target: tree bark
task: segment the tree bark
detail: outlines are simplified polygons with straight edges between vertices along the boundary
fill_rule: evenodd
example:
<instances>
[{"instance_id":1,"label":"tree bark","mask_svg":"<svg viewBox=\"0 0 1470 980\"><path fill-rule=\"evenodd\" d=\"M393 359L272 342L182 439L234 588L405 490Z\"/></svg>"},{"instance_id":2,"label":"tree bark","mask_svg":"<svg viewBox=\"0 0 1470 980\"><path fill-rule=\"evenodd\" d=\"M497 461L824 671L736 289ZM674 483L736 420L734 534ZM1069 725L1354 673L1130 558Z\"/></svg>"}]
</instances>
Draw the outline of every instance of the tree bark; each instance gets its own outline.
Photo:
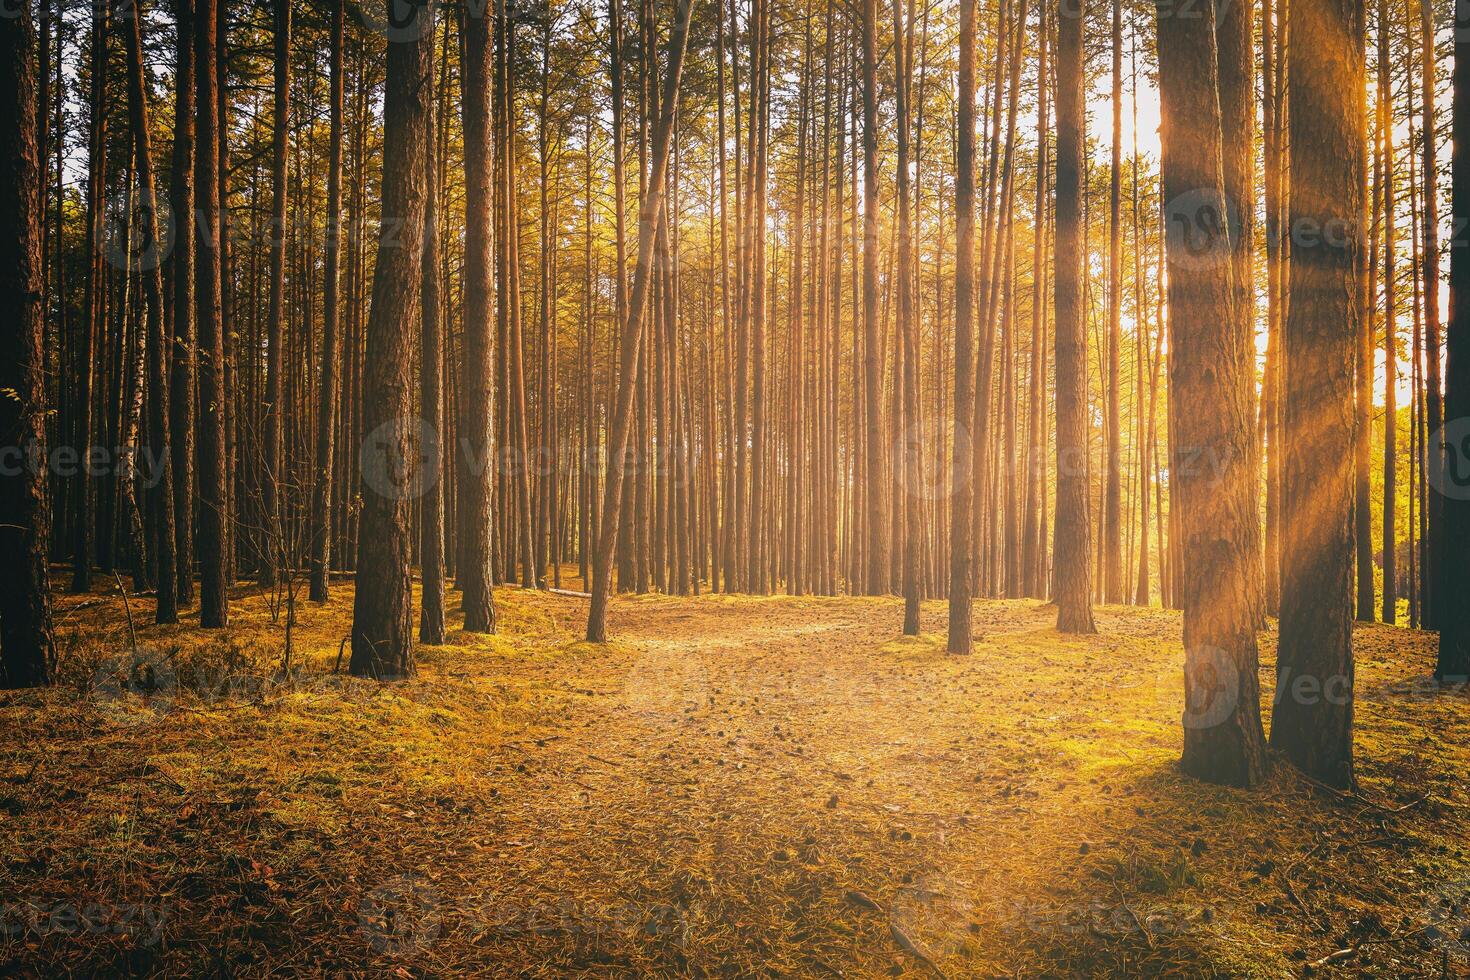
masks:
<instances>
[{"instance_id":1,"label":"tree bark","mask_svg":"<svg viewBox=\"0 0 1470 980\"><path fill-rule=\"evenodd\" d=\"M958 131L956 152L955 359L954 435L951 474L950 575L948 652L964 656L972 652L972 575L974 476L971 425L975 399L974 311L975 219L975 108L976 0L960 0Z\"/></svg>"},{"instance_id":2,"label":"tree bark","mask_svg":"<svg viewBox=\"0 0 1470 980\"><path fill-rule=\"evenodd\" d=\"M1441 371L1442 348L1440 302L1441 253L1439 235L1439 208L1438 119L1436 107L1437 79L1434 9L1431 0L1420 0L1422 83L1423 179L1423 246L1421 256L1424 291L1424 342L1426 377L1422 427L1432 437L1441 430L1444 413ZM1427 534L1423 537L1421 580L1421 621L1426 628L1435 629L1439 622L1439 530L1442 518L1443 500L1437 489L1444 476L1444 456L1432 445L1427 445L1425 473Z\"/></svg>"},{"instance_id":3,"label":"tree bark","mask_svg":"<svg viewBox=\"0 0 1470 980\"><path fill-rule=\"evenodd\" d=\"M445 641L444 529L444 415L442 407L443 335L440 274L437 147L435 94L431 83L426 139L424 224L421 267L420 396L419 404L425 469L423 495L420 501L420 533L421 605L419 640L426 645L442 645Z\"/></svg>"},{"instance_id":4,"label":"tree bark","mask_svg":"<svg viewBox=\"0 0 1470 980\"><path fill-rule=\"evenodd\" d=\"M175 123L169 194L174 226L172 285L172 335L169 404L173 474L177 603L182 606L191 605L195 598L194 575L194 469L196 442L195 315L195 207L194 184L195 128L194 0L175 0L176 26Z\"/></svg>"},{"instance_id":5,"label":"tree bark","mask_svg":"<svg viewBox=\"0 0 1470 980\"><path fill-rule=\"evenodd\" d=\"M1267 770L1267 758L1259 708L1258 661L1250 527L1258 520L1252 500L1254 417L1241 377L1254 375L1254 350L1237 331L1234 254L1223 160L1218 64L1213 10L1206 6L1200 18L1158 15L1164 194L1166 206L1172 390L1183 403L1211 406L1211 410L1177 414L1172 467L1180 513L1185 655L1184 771L1206 781L1241 787L1256 786Z\"/></svg>"},{"instance_id":6,"label":"tree bark","mask_svg":"<svg viewBox=\"0 0 1470 980\"><path fill-rule=\"evenodd\" d=\"M1397 620L1397 540L1396 519L1397 497L1397 415L1396 312L1397 294L1395 272L1396 227L1395 170L1391 70L1389 50L1390 12L1386 0L1378 0L1379 113L1383 160L1383 281L1384 285L1383 348L1385 365L1384 388L1384 429L1382 555L1383 574L1382 621L1392 626Z\"/></svg>"},{"instance_id":7,"label":"tree bark","mask_svg":"<svg viewBox=\"0 0 1470 980\"><path fill-rule=\"evenodd\" d=\"M1438 593L1446 599L1438 604L1436 616L1440 630L1436 675L1442 679L1463 679L1470 675L1470 603L1448 597L1463 597L1470 589L1470 441L1470 249L1451 248L1450 285L1450 314L1447 327L1444 414L1444 426L1431 437L1441 474L1435 489L1442 520L1440 532L1436 535L1439 566ZM1452 117L1452 218L1455 227L1463 228L1470 223L1470 6L1456 6Z\"/></svg>"},{"instance_id":8,"label":"tree bark","mask_svg":"<svg viewBox=\"0 0 1470 980\"><path fill-rule=\"evenodd\" d=\"M411 520L412 498L431 476L421 468L426 447L413 413L411 369L412 328L420 313L420 283L426 203L426 174L431 152L433 6L425 0L414 0L406 7L400 6L388 46L384 109L383 199L380 238L367 331L363 400L364 428L362 502L350 668L354 675L388 680L413 674L412 637ZM386 0L391 16L402 0Z\"/></svg>"},{"instance_id":9,"label":"tree bark","mask_svg":"<svg viewBox=\"0 0 1470 980\"><path fill-rule=\"evenodd\" d=\"M163 285L161 268L166 243L159 225L141 40L141 8L133 3L123 13L130 22L126 31L130 122L133 135L135 166L140 197L138 251L146 314L147 375L150 389L148 442L154 453L156 472L145 473L155 566L155 620L161 624L177 622L173 475L169 444L168 413L168 374L169 352L164 330Z\"/></svg>"},{"instance_id":10,"label":"tree bark","mask_svg":"<svg viewBox=\"0 0 1470 980\"><path fill-rule=\"evenodd\" d=\"M1223 178L1227 204L1235 300L1231 317L1239 349L1255 351L1256 288L1255 243L1256 172L1254 110L1255 99L1254 66L1255 29L1252 4L1247 0L1219 4L1216 28L1219 100L1221 119ZM1264 574L1262 532L1259 519L1253 519L1243 528L1249 601L1259 627L1265 623ZM1256 409L1256 373L1253 354L1250 368L1237 374L1240 395L1254 424ZM1253 437L1245 445L1252 474L1261 472L1260 442ZM1250 479L1245 487L1251 514L1260 513L1259 479Z\"/></svg>"},{"instance_id":11,"label":"tree bark","mask_svg":"<svg viewBox=\"0 0 1470 980\"><path fill-rule=\"evenodd\" d=\"M1122 277L1123 255L1122 220L1122 0L1113 0L1111 45L1112 95L1112 150L1109 189L1109 229L1108 328L1106 376L1106 462L1102 543L1104 555L1102 593L1106 604L1121 604L1124 600L1122 533L1122 428L1121 417Z\"/></svg>"},{"instance_id":12,"label":"tree bark","mask_svg":"<svg viewBox=\"0 0 1470 980\"><path fill-rule=\"evenodd\" d=\"M43 342L40 215L42 168L36 124L35 34L29 4L21 4L0 21L0 131L0 296L0 391L0 445L8 459L14 452L20 465L7 466L0 476L0 512L6 515L0 527L0 688L45 686L53 681L56 662L47 561L49 535L44 444L46 414Z\"/></svg>"},{"instance_id":13,"label":"tree bark","mask_svg":"<svg viewBox=\"0 0 1470 980\"><path fill-rule=\"evenodd\" d=\"M281 470L283 455L282 362L286 312L284 306L286 282L285 262L287 186L287 159L290 101L290 51L292 24L291 0L273 0L274 42L273 72L274 80L272 158L272 206L265 390L262 407L264 471L261 484L262 536L264 542L257 577L262 586L274 585L278 566L287 560L280 516Z\"/></svg>"},{"instance_id":14,"label":"tree bark","mask_svg":"<svg viewBox=\"0 0 1470 980\"><path fill-rule=\"evenodd\" d=\"M462 291L464 306L461 349L462 364L457 429L459 553L456 564L457 584L461 592L465 631L485 634L496 630L496 614L491 587L493 580L493 451L492 386L493 382L490 295L491 175L492 159L488 151L491 71L490 16L484 5L469 8L464 18L463 129L465 144L486 150L465 155L466 232Z\"/></svg>"},{"instance_id":15,"label":"tree bark","mask_svg":"<svg viewBox=\"0 0 1470 980\"><path fill-rule=\"evenodd\" d=\"M1058 29L1056 99L1057 128L1055 277L1057 441L1054 592L1058 609L1058 629L1064 633L1096 633L1092 615L1091 536L1088 503L1088 463L1086 337L1085 325L1082 185L1085 141L1084 44L1085 0L1061 7Z\"/></svg>"},{"instance_id":16,"label":"tree bark","mask_svg":"<svg viewBox=\"0 0 1470 980\"><path fill-rule=\"evenodd\" d=\"M877 65L877 0L864 0L861 30L863 142L863 242L862 309L865 342L864 359L866 461L866 576L865 590L868 595L881 595L889 592L889 539L884 489L886 477L882 406L883 396L882 369L884 361L879 320L878 152L879 140Z\"/></svg>"},{"instance_id":17,"label":"tree bark","mask_svg":"<svg viewBox=\"0 0 1470 980\"><path fill-rule=\"evenodd\" d=\"M338 309L341 274L342 216L344 54L345 0L332 0L330 36L329 131L326 237L323 267L323 322L321 380L317 408L315 476L313 486L309 598L322 604L328 600L334 526L332 519L339 387L341 315Z\"/></svg>"},{"instance_id":18,"label":"tree bark","mask_svg":"<svg viewBox=\"0 0 1470 980\"><path fill-rule=\"evenodd\" d=\"M1353 339L1364 315L1362 295L1355 282L1363 247L1362 212L1365 147L1365 36L1363 0L1323 0L1319 3L1293 2L1290 7L1290 227L1293 246L1288 317L1284 334L1286 451L1283 496L1283 578L1277 689L1270 744L1304 772L1336 788L1353 783L1352 527Z\"/></svg>"},{"instance_id":19,"label":"tree bark","mask_svg":"<svg viewBox=\"0 0 1470 980\"><path fill-rule=\"evenodd\" d=\"M199 359L198 371L199 429L197 466L199 506L197 546L200 569L200 621L203 629L222 628L228 625L227 562L228 481L226 429L225 343L222 313L222 268L224 231L221 225L221 193L218 38L218 0L198 0L195 15L196 128L195 181L197 201L195 227L196 242L195 291Z\"/></svg>"}]
</instances>

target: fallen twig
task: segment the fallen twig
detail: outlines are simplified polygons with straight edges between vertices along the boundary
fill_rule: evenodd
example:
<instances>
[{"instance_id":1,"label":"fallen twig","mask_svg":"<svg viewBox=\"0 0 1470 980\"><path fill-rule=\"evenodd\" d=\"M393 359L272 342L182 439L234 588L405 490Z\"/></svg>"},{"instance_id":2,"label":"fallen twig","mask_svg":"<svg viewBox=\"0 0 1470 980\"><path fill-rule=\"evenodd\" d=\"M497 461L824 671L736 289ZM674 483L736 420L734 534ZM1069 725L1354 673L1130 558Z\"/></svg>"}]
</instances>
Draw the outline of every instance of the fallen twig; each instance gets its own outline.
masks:
<instances>
[{"instance_id":1,"label":"fallen twig","mask_svg":"<svg viewBox=\"0 0 1470 980\"><path fill-rule=\"evenodd\" d=\"M115 569L113 573L119 591L123 600L130 640L130 645L135 659L137 655L137 639L127 591L123 584L119 573Z\"/></svg>"},{"instance_id":2,"label":"fallen twig","mask_svg":"<svg viewBox=\"0 0 1470 980\"><path fill-rule=\"evenodd\" d=\"M1426 932L1429 927L1425 926L1380 939L1366 941L1353 946L1337 950L1319 959L1306 964L1309 970L1323 967L1350 958L1366 948L1374 946L1392 944L1408 939Z\"/></svg>"}]
</instances>

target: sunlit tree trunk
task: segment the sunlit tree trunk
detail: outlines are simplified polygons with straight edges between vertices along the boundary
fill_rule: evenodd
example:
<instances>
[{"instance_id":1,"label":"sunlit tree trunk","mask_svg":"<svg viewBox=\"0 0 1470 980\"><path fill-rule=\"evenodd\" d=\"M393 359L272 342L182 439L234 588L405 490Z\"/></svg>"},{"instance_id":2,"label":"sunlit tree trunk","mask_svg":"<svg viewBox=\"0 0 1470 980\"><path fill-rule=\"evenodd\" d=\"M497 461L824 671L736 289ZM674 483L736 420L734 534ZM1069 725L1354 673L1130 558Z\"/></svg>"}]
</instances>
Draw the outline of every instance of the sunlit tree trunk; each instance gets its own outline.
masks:
<instances>
[{"instance_id":1,"label":"sunlit tree trunk","mask_svg":"<svg viewBox=\"0 0 1470 980\"><path fill-rule=\"evenodd\" d=\"M1224 189L1227 201L1235 300L1231 317L1237 344L1244 350L1255 350L1256 293L1255 240L1256 179L1255 134L1255 28L1252 4L1247 0L1219 4L1216 27ZM1264 625L1265 612L1261 526L1257 518L1243 526L1249 603L1259 626ZM1235 376L1242 400L1248 409L1254 434L1256 407L1256 371L1253 365ZM1261 454L1259 440L1253 436L1244 445L1251 473L1260 474ZM1258 478L1245 481L1250 514L1258 514L1261 506Z\"/></svg>"},{"instance_id":2,"label":"sunlit tree trunk","mask_svg":"<svg viewBox=\"0 0 1470 980\"><path fill-rule=\"evenodd\" d=\"M1112 135L1109 192L1110 213L1109 222L1108 327L1106 358L1106 459L1102 545L1104 554L1102 592L1105 603L1121 604L1124 598L1122 535L1122 427L1121 418L1122 276L1123 254L1122 219L1122 36L1122 0L1113 0L1111 45L1112 109Z\"/></svg>"},{"instance_id":3,"label":"sunlit tree trunk","mask_svg":"<svg viewBox=\"0 0 1470 980\"><path fill-rule=\"evenodd\" d=\"M444 485L441 476L445 469L443 391L443 325L441 321L441 303L439 221L439 194L436 126L448 123L436 119L435 92L430 84L426 146L423 241L421 263L419 417L423 423L420 465L424 484L420 501L420 543L421 601L419 641L427 645L441 645L445 642Z\"/></svg>"},{"instance_id":4,"label":"sunlit tree trunk","mask_svg":"<svg viewBox=\"0 0 1470 980\"><path fill-rule=\"evenodd\" d=\"M879 142L877 63L877 0L864 0L861 27L863 142L863 248L862 303L864 354L866 469L864 480L866 491L865 592L871 596L889 592L889 541L883 488L886 478L882 401L883 352L881 344L879 298L878 162Z\"/></svg>"},{"instance_id":5,"label":"sunlit tree trunk","mask_svg":"<svg viewBox=\"0 0 1470 980\"><path fill-rule=\"evenodd\" d=\"M668 167L674 119L694 0L679 0L677 18L668 40L668 57L660 115L654 128L648 192L639 204L639 248L631 296L622 330L617 396L609 432L608 453L610 462L602 506L602 524L594 558L594 577L586 636L590 642L606 642L606 616L611 584L611 566L617 536L624 479L628 461L626 457L637 366L644 337L644 313L651 278L655 226L663 203L664 178Z\"/></svg>"},{"instance_id":6,"label":"sunlit tree trunk","mask_svg":"<svg viewBox=\"0 0 1470 980\"><path fill-rule=\"evenodd\" d=\"M1182 411L1177 415L1171 474L1175 480L1184 575L1185 712L1183 770L1199 778L1232 786L1254 787L1266 773L1267 759L1259 706L1258 661L1250 527L1258 520L1252 498L1254 416L1240 376L1253 374L1254 347L1243 343L1234 318L1237 294L1230 225L1220 220L1229 210L1223 166L1219 74L1213 14L1207 6L1201 18L1158 16L1163 186L1167 227L1172 390L1183 404L1211 406L1211 411Z\"/></svg>"},{"instance_id":7,"label":"sunlit tree trunk","mask_svg":"<svg viewBox=\"0 0 1470 980\"><path fill-rule=\"evenodd\" d=\"M1395 166L1389 33L1390 15L1387 0L1378 0L1378 106L1383 178L1383 286L1384 412L1383 513L1382 563L1384 578L1382 604L1382 622L1392 625L1397 622L1397 535L1396 520L1397 498L1397 417L1396 310L1397 294L1395 272L1396 227Z\"/></svg>"},{"instance_id":8,"label":"sunlit tree trunk","mask_svg":"<svg viewBox=\"0 0 1470 980\"><path fill-rule=\"evenodd\" d=\"M466 145L484 148L482 152L465 155L465 251L462 288L463 306L462 362L457 425L458 495L458 550L456 577L461 596L465 631L477 633L493 632L497 623L492 590L494 553L492 499L496 468L493 456L492 416L491 261L491 219L490 88L491 80L490 13L481 5L468 9L463 19L464 43L462 126Z\"/></svg>"},{"instance_id":9,"label":"sunlit tree trunk","mask_svg":"<svg viewBox=\"0 0 1470 980\"><path fill-rule=\"evenodd\" d=\"M395 36L388 45L385 91L381 232L367 330L363 396L364 428L361 530L359 540L350 668L354 675L384 679L399 678L413 674L412 642L411 507L420 482L427 478L420 468L424 448L414 417L411 347L420 313L420 285L426 202L426 173L431 157L433 7L423 0L417 0L396 15ZM386 0L389 7L403 0Z\"/></svg>"},{"instance_id":10,"label":"sunlit tree trunk","mask_svg":"<svg viewBox=\"0 0 1470 980\"><path fill-rule=\"evenodd\" d=\"M972 623L973 457L969 421L973 415L975 398L974 357L975 106L976 0L960 0L958 124L956 164L955 382L953 452L951 474L950 576L948 652L963 655L972 652Z\"/></svg>"},{"instance_id":11,"label":"sunlit tree trunk","mask_svg":"<svg viewBox=\"0 0 1470 980\"><path fill-rule=\"evenodd\" d=\"M1061 5L1058 27L1056 91L1057 133L1055 271L1057 457L1054 562L1054 592L1058 610L1058 629L1065 633L1095 633L1092 613L1091 538L1088 502L1088 443L1085 310L1083 297L1085 269L1082 242L1085 108L1083 43L1085 3Z\"/></svg>"},{"instance_id":12,"label":"sunlit tree trunk","mask_svg":"<svg viewBox=\"0 0 1470 980\"><path fill-rule=\"evenodd\" d=\"M897 161L897 332L902 351L901 398L905 423L901 438L903 477L895 483L900 490L893 519L903 523L903 590L905 601L903 635L918 636L920 628L920 540L922 531L919 493L922 445L918 417L919 328L914 308L913 285L913 245L909 95L911 74L905 38L902 0L893 0Z\"/></svg>"},{"instance_id":13,"label":"sunlit tree trunk","mask_svg":"<svg viewBox=\"0 0 1470 980\"><path fill-rule=\"evenodd\" d=\"M1284 419L1286 445L1283 504L1283 572L1277 692L1271 735L1272 746L1309 775L1336 787L1353 783L1352 527L1353 339L1363 318L1362 297L1354 282L1363 245L1361 224L1365 159L1365 44L1363 0L1323 0L1319 3L1293 2L1290 8L1290 228L1341 229L1338 235L1294 236L1284 354L1286 364Z\"/></svg>"}]
</instances>

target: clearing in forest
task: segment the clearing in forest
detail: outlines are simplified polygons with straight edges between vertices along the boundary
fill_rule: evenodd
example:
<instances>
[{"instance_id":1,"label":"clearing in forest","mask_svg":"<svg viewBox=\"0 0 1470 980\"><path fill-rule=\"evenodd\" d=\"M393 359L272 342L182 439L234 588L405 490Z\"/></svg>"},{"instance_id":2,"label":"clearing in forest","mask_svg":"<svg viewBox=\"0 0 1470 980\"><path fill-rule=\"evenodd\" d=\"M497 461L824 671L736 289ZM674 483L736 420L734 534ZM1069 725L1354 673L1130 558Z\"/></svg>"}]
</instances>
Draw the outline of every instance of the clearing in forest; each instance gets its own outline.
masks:
<instances>
[{"instance_id":1,"label":"clearing in forest","mask_svg":"<svg viewBox=\"0 0 1470 980\"><path fill-rule=\"evenodd\" d=\"M284 635L258 592L238 592L231 630L206 637L186 626L136 628L141 670L120 673L105 652L132 648L121 599L101 593L57 599L68 684L3 695L0 770L0 894L7 896L0 959L5 974L144 973L605 976L610 975L1286 975L1326 971L1436 976L1466 968L1470 730L1464 692L1433 689L1429 635L1370 626L1357 633L1359 794L1347 797L1315 786L1282 765L1260 793L1214 788L1178 774L1182 685L1178 615L1156 610L1101 608L1098 637L1060 637L1051 608L1029 601L979 603L975 655L957 659L942 652L943 605L925 605L923 638L897 642L898 601L845 598L620 597L613 605L614 645L577 643L584 600L504 589L500 637L451 636L448 647L419 649L416 679L380 685L332 673L353 600L342 585L327 608L301 610L295 680L273 682ZM1265 635L1263 690L1273 688L1274 636Z\"/></svg>"}]
</instances>

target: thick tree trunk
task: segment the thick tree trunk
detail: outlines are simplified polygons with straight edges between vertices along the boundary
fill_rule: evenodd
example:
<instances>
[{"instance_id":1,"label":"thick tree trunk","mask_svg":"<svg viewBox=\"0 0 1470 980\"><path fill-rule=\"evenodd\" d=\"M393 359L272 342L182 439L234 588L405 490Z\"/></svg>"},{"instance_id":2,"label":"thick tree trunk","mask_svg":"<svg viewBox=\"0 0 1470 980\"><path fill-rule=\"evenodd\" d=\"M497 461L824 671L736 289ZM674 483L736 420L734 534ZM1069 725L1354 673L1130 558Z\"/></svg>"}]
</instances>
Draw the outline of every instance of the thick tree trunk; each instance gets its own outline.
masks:
<instances>
[{"instance_id":1,"label":"thick tree trunk","mask_svg":"<svg viewBox=\"0 0 1470 980\"><path fill-rule=\"evenodd\" d=\"M1348 787L1353 781L1352 527L1353 339L1363 316L1362 295L1355 282L1363 246L1361 225L1364 165L1365 65L1363 0L1326 0L1290 4L1290 229L1337 229L1334 234L1294 235L1288 317L1284 338L1286 451L1283 502L1283 578L1277 689L1270 744L1304 772L1335 787Z\"/></svg>"},{"instance_id":2,"label":"thick tree trunk","mask_svg":"<svg viewBox=\"0 0 1470 980\"><path fill-rule=\"evenodd\" d=\"M1440 633L1436 677L1460 679L1470 676L1470 604L1462 600L1470 589L1470 362L1470 360L1470 249L1451 248L1450 311L1446 340L1444 426L1431 437L1441 476L1435 487L1442 519L1436 547L1439 563L1438 594L1445 599L1435 607ZM1452 214L1455 227L1464 228L1470 221L1470 7L1459 5L1456 9L1452 118Z\"/></svg>"},{"instance_id":3,"label":"thick tree trunk","mask_svg":"<svg viewBox=\"0 0 1470 980\"><path fill-rule=\"evenodd\" d=\"M413 674L412 640L411 517L413 499L432 476L421 467L427 447L414 417L411 371L411 347L418 318L426 203L426 173L431 157L433 7L425 0L418 0L399 10L396 35L388 43L384 112L383 198L380 241L367 329L363 399L364 427L361 530L359 540L350 668L353 675L387 679ZM390 10L403 0L386 0Z\"/></svg>"},{"instance_id":4,"label":"thick tree trunk","mask_svg":"<svg viewBox=\"0 0 1470 980\"><path fill-rule=\"evenodd\" d=\"M51 684L56 664L47 563L49 535L44 444L46 411L44 377L41 239L38 218L41 208L42 163L37 142L34 33L29 4L22 4L0 19L0 166L0 388L7 396L0 399L0 445L8 459L14 452L22 465L8 465L0 475L0 512L6 516L0 526L0 688L18 688Z\"/></svg>"},{"instance_id":5,"label":"thick tree trunk","mask_svg":"<svg viewBox=\"0 0 1470 980\"><path fill-rule=\"evenodd\" d=\"M1085 1L1061 7L1058 29L1056 98L1057 132L1055 277L1057 442L1054 591L1058 608L1058 630L1069 633L1095 633L1092 613L1091 536L1088 503L1088 446L1086 340L1084 299L1085 267L1082 240L1085 107L1083 34Z\"/></svg>"},{"instance_id":6,"label":"thick tree trunk","mask_svg":"<svg viewBox=\"0 0 1470 980\"><path fill-rule=\"evenodd\" d=\"M1430 438L1440 431L1444 413L1441 372L1442 350L1440 300L1441 253L1439 235L1439 185L1438 142L1439 124L1436 107L1438 81L1434 10L1433 0L1421 0L1419 5L1421 34L1423 162L1423 247L1421 251L1421 274L1424 285L1424 341L1426 376L1422 426ZM1436 629L1440 620L1439 537L1443 502L1437 488L1444 476L1443 455L1434 444L1426 444L1425 468L1427 533L1423 537L1421 577L1421 619L1426 628Z\"/></svg>"},{"instance_id":7,"label":"thick tree trunk","mask_svg":"<svg viewBox=\"0 0 1470 980\"><path fill-rule=\"evenodd\" d=\"M456 563L457 584L461 592L465 631L481 633L494 632L497 621L493 598L493 483L496 468L493 459L491 297L490 239L491 169L489 130L491 57L489 12L482 6L468 10L464 18L463 127L465 143L485 150L465 155L466 226L463 283L463 317L462 362L457 427L459 553Z\"/></svg>"},{"instance_id":8,"label":"thick tree trunk","mask_svg":"<svg viewBox=\"0 0 1470 980\"><path fill-rule=\"evenodd\" d=\"M1213 406L1211 412L1181 411L1177 417L1171 469L1176 485L1184 576L1183 596L1186 694L1183 769L1203 780L1241 787L1256 786L1268 767L1260 715L1251 526L1258 520L1252 496L1254 417L1241 377L1253 376L1254 350L1238 333L1234 307L1238 301L1230 224L1221 221L1232 204L1226 194L1213 14L1207 6L1201 18L1157 17L1163 150L1162 171L1167 221L1172 392L1184 403Z\"/></svg>"},{"instance_id":9,"label":"thick tree trunk","mask_svg":"<svg viewBox=\"0 0 1470 980\"><path fill-rule=\"evenodd\" d=\"M1281 230L1283 216L1281 212L1283 153L1281 95L1278 79L1278 48L1284 28L1284 0L1262 0L1261 24L1262 46L1262 70L1261 74L1265 234L1267 273L1267 345L1261 399L1261 427L1266 456L1266 468L1263 595L1267 615L1278 616L1280 607L1280 483L1282 446L1281 439L1281 336L1284 308L1284 253Z\"/></svg>"},{"instance_id":10,"label":"thick tree trunk","mask_svg":"<svg viewBox=\"0 0 1470 980\"><path fill-rule=\"evenodd\" d=\"M1252 4L1247 0L1219 4L1216 27L1219 99L1222 137L1221 150L1233 271L1234 306L1231 320L1239 348L1254 352L1256 311L1255 224L1256 193L1254 47L1255 33ZM1251 519L1243 528L1249 601L1258 627L1265 623L1263 543L1259 519ZM1250 369L1236 373L1241 398L1250 413L1251 429L1255 430L1256 398L1256 372L1253 352ZM1242 448L1247 452L1251 474L1259 474L1262 463L1260 442L1252 436ZM1258 477L1245 482L1250 514L1258 514L1261 506Z\"/></svg>"}]
</instances>

